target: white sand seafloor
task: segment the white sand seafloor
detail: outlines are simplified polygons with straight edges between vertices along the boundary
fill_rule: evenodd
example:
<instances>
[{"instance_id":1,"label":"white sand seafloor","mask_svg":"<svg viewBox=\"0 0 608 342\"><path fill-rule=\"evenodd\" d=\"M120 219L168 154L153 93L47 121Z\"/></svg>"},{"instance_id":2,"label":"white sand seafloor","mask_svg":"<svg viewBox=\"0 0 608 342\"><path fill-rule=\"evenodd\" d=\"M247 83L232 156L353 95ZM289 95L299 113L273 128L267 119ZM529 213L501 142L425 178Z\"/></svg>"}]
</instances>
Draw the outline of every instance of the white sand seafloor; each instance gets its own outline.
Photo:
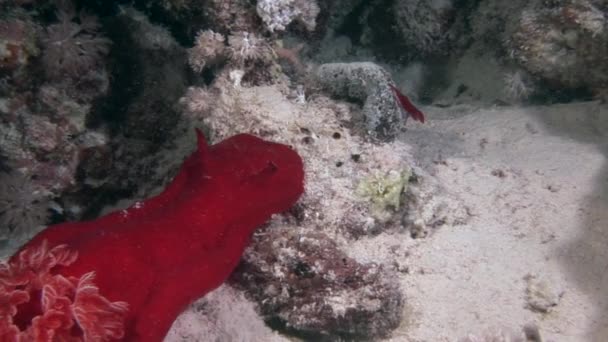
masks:
<instances>
[{"instance_id":1,"label":"white sand seafloor","mask_svg":"<svg viewBox=\"0 0 608 342\"><path fill-rule=\"evenodd\" d=\"M406 299L404 321L388 341L456 341L471 334L480 337L501 331L520 333L523 325L536 325L545 341L608 341L608 218L608 108L595 102L540 107L452 108L424 108L430 120L423 125L410 122L408 130L402 138L410 144L420 167L440 186L433 201L466 208L467 218L455 220L457 225L443 225L425 238L411 239L407 233L384 234L350 243L348 253L361 261L397 262L402 272L398 273ZM290 341L265 327L249 302L239 294L240 308L252 307L236 315L232 305L213 305L213 300L224 302L224 298L235 298L229 287L223 286L209 295L206 323L191 309L178 319L166 341L202 341L211 336L228 341ZM504 341L489 339L470 339L474 341Z\"/></svg>"},{"instance_id":2,"label":"white sand seafloor","mask_svg":"<svg viewBox=\"0 0 608 342\"><path fill-rule=\"evenodd\" d=\"M429 110L430 121L424 125L411 125L404 139L411 144L421 167L437 177L447 193L462 199L470 215L466 223L456 226L444 226L409 250L406 263L411 269L401 280L407 299L408 319L393 336L392 341L453 341L472 332L478 335L499 329L518 331L526 324L533 323L538 326L545 341L608 341L608 162L608 109L594 102L543 107L508 107L471 110ZM552 296L557 305L542 313L531 311L526 293L531 283L542 284L540 295Z\"/></svg>"}]
</instances>

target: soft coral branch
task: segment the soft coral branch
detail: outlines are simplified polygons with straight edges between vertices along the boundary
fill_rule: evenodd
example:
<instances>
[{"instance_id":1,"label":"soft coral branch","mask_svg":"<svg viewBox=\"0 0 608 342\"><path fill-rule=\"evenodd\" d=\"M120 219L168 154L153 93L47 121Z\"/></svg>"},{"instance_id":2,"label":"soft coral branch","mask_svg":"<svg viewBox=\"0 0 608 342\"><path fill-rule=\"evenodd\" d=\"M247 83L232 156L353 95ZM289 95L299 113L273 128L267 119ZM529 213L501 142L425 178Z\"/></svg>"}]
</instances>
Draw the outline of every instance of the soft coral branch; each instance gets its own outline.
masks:
<instances>
[{"instance_id":1,"label":"soft coral branch","mask_svg":"<svg viewBox=\"0 0 608 342\"><path fill-rule=\"evenodd\" d=\"M58 11L56 15L60 22L47 26L46 31L46 37L43 41L44 51L42 59L45 65L45 69L49 77L60 78L67 74L76 78L81 76L97 66L109 52L110 40L99 34L100 25L96 17L82 12L77 14L72 6L66 6Z\"/></svg>"}]
</instances>

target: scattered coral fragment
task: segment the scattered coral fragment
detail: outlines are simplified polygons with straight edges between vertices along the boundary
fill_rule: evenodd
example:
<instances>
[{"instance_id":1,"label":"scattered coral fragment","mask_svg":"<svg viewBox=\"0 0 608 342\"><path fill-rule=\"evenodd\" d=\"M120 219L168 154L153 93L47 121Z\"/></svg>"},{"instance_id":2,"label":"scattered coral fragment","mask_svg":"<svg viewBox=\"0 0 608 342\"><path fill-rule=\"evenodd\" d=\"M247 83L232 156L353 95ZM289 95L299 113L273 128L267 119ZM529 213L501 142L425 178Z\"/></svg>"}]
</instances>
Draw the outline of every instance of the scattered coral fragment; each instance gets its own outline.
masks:
<instances>
[{"instance_id":1,"label":"scattered coral fragment","mask_svg":"<svg viewBox=\"0 0 608 342\"><path fill-rule=\"evenodd\" d=\"M543 313L547 313L553 308L558 305L563 293L563 292L555 288L556 283L551 283L544 279L540 279L533 275L527 275L524 279L526 282L526 304L531 310Z\"/></svg>"}]
</instances>

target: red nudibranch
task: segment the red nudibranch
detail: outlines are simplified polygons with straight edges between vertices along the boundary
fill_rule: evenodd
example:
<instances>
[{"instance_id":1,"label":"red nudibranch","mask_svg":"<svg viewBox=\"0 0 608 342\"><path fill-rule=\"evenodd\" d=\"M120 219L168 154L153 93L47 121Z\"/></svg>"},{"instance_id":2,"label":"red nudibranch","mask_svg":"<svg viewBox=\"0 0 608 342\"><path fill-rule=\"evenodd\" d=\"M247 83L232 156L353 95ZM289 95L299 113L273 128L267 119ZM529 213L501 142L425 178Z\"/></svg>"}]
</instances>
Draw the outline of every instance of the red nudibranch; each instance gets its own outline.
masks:
<instances>
[{"instance_id":1,"label":"red nudibranch","mask_svg":"<svg viewBox=\"0 0 608 342\"><path fill-rule=\"evenodd\" d=\"M161 194L136 204L125 210L111 213L92 221L66 223L50 226L31 240L6 262L0 265L0 341L136 341L149 342L162 341L177 316L190 303L222 284L237 265L253 231L275 214L289 209L303 193L303 163L297 152L285 145L269 142L247 134L237 135L209 147L198 130L198 148L184 163L176 177Z\"/></svg>"}]
</instances>

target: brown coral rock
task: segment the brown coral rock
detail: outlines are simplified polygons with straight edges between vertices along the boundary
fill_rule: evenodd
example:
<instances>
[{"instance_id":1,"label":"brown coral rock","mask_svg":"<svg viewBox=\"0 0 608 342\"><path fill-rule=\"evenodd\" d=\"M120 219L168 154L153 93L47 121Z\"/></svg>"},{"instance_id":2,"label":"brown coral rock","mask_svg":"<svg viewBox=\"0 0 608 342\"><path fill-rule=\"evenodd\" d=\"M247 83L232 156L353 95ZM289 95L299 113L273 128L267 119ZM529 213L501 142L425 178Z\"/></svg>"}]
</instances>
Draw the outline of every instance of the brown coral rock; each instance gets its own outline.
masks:
<instances>
[{"instance_id":1,"label":"brown coral rock","mask_svg":"<svg viewBox=\"0 0 608 342\"><path fill-rule=\"evenodd\" d=\"M591 89L603 88L608 82L608 64L605 59L608 52L608 21L605 14L606 8L589 0L569 0L564 2L559 6L524 10L511 37L505 42L511 56L523 67L533 75L539 76L554 85L568 88L587 87Z\"/></svg>"},{"instance_id":2,"label":"brown coral rock","mask_svg":"<svg viewBox=\"0 0 608 342\"><path fill-rule=\"evenodd\" d=\"M280 323L289 330L301 334L329 338L373 338L385 336L400 323L404 300L394 279L388 272L374 264L361 264L344 254L331 239L321 233L298 234L296 230L284 229L271 229L256 236L252 247L246 254L239 272L235 273L236 281L260 304L262 312L267 320Z\"/></svg>"}]
</instances>

